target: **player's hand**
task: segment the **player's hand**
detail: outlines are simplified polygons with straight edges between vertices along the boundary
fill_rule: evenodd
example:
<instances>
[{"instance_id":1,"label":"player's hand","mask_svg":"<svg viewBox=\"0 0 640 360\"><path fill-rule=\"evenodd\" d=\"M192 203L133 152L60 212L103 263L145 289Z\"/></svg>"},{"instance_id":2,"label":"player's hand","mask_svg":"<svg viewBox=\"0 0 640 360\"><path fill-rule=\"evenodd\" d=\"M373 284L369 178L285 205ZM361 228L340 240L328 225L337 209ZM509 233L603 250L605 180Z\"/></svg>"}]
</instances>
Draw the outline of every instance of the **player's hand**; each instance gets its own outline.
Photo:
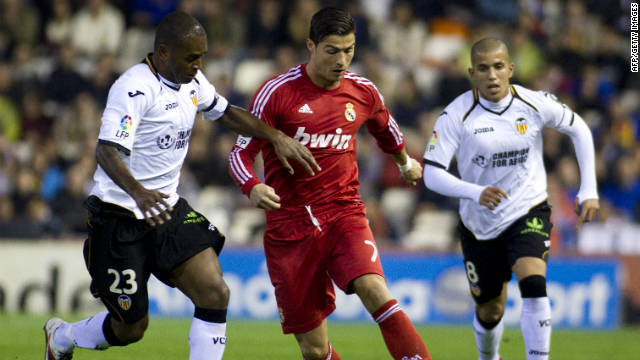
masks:
<instances>
[{"instance_id":1,"label":"player's hand","mask_svg":"<svg viewBox=\"0 0 640 360\"><path fill-rule=\"evenodd\" d=\"M593 220L599 211L599 199L585 199L580 206L579 201L577 197L574 202L574 210L578 218L577 227L580 227L583 223L590 222Z\"/></svg>"},{"instance_id":2,"label":"player's hand","mask_svg":"<svg viewBox=\"0 0 640 360\"><path fill-rule=\"evenodd\" d=\"M423 173L422 166L418 161L410 157L409 156L407 160L411 162L411 168L407 171L404 172L400 171L402 179L407 183L413 186L415 186L418 180L422 178Z\"/></svg>"},{"instance_id":3,"label":"player's hand","mask_svg":"<svg viewBox=\"0 0 640 360\"><path fill-rule=\"evenodd\" d=\"M499 204L502 200L502 198L508 198L507 193L502 189L498 187L492 186L487 186L482 192L479 200L479 204L484 206L490 209L490 210L494 210Z\"/></svg>"},{"instance_id":4,"label":"player's hand","mask_svg":"<svg viewBox=\"0 0 640 360\"><path fill-rule=\"evenodd\" d=\"M157 191L141 188L132 195L138 207L142 212L147 223L152 226L160 225L171 219L169 212L174 209L164 200L170 197L169 195Z\"/></svg>"},{"instance_id":5,"label":"player's hand","mask_svg":"<svg viewBox=\"0 0 640 360\"><path fill-rule=\"evenodd\" d=\"M254 186L251 190L249 197L254 206L267 210L272 210L281 208L280 202L280 198L275 192L273 188L263 183L261 183Z\"/></svg>"},{"instance_id":6,"label":"player's hand","mask_svg":"<svg viewBox=\"0 0 640 360\"><path fill-rule=\"evenodd\" d=\"M288 158L293 159L300 163L311 176L315 175L314 170L318 171L322 170L315 160L309 149L302 145L297 141L281 132L280 135L272 142L277 156L285 168L291 175L295 172L289 163Z\"/></svg>"}]
</instances>

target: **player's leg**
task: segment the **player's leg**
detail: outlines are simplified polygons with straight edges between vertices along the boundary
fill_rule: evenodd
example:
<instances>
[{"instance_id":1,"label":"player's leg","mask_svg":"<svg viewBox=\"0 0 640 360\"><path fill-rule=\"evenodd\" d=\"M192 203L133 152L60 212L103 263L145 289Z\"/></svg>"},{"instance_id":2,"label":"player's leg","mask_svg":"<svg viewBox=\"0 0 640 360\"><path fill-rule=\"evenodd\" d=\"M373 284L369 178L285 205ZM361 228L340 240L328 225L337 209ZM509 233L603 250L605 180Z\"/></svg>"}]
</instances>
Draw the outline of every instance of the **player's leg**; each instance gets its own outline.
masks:
<instances>
[{"instance_id":1,"label":"player's leg","mask_svg":"<svg viewBox=\"0 0 640 360\"><path fill-rule=\"evenodd\" d=\"M518 258L512 269L517 277L523 303L521 315L521 329L524 341L527 360L545 360L549 358L551 330L551 313L550 302L546 292L546 282L545 278L546 268L546 264L541 258L528 257Z\"/></svg>"},{"instance_id":2,"label":"player's leg","mask_svg":"<svg viewBox=\"0 0 640 360\"><path fill-rule=\"evenodd\" d=\"M329 344L326 318L324 319L320 325L314 329L304 333L294 334L301 350L302 354L304 360L339 360L340 358L335 349Z\"/></svg>"},{"instance_id":3,"label":"player's leg","mask_svg":"<svg viewBox=\"0 0 640 360\"><path fill-rule=\"evenodd\" d=\"M550 221L551 207L545 202L531 209L529 213L516 221L509 230L509 261L513 271L516 275L518 281L523 303L521 315L521 329L524 341L527 360L545 360L549 358L551 330L551 311L549 299L546 290L546 260L549 252L550 244L549 236L553 225Z\"/></svg>"},{"instance_id":4,"label":"player's leg","mask_svg":"<svg viewBox=\"0 0 640 360\"><path fill-rule=\"evenodd\" d=\"M486 302L480 304L476 304L473 325L475 338L480 360L495 360L499 359L499 345L503 333L504 327L503 317L507 294L507 288L505 282L500 295Z\"/></svg>"},{"instance_id":5,"label":"player's leg","mask_svg":"<svg viewBox=\"0 0 640 360\"><path fill-rule=\"evenodd\" d=\"M387 287L384 278L378 274L365 274L352 281L354 291L360 298L364 305L378 325L386 345L390 353L394 359L431 359L428 351L423 341L410 320L400 307L396 299L395 300Z\"/></svg>"},{"instance_id":6,"label":"player's leg","mask_svg":"<svg viewBox=\"0 0 640 360\"><path fill-rule=\"evenodd\" d=\"M328 340L326 318L335 308L335 294L332 281L327 274L326 263L332 247L323 233L309 218L299 220L268 224L264 237L264 246L268 272L275 291L282 329L285 334L294 334L305 360L332 359L339 359L339 356ZM321 222L320 228L325 228L325 223Z\"/></svg>"},{"instance_id":7,"label":"player's leg","mask_svg":"<svg viewBox=\"0 0 640 360\"><path fill-rule=\"evenodd\" d=\"M473 234L461 222L458 227L463 252L465 268L471 294L476 304L473 325L479 360L499 360L499 347L504 328L503 317L507 293L506 282L512 277L506 253L506 242L501 238L490 240L477 240Z\"/></svg>"},{"instance_id":8,"label":"player's leg","mask_svg":"<svg viewBox=\"0 0 640 360\"><path fill-rule=\"evenodd\" d=\"M193 302L195 309L189 336L190 360L222 359L226 344L226 317L229 298L229 289L223 278L218 256L223 246L225 238L204 216L192 209L184 199L180 199L174 207L172 218L164 230L157 235L155 247L158 251L153 273L162 281L181 290Z\"/></svg>"},{"instance_id":9,"label":"player's leg","mask_svg":"<svg viewBox=\"0 0 640 360\"><path fill-rule=\"evenodd\" d=\"M328 263L329 274L338 286L347 293L356 293L379 326L384 340L390 353L394 359L431 359L427 348L411 322L387 288L377 248L371 231L364 213L358 211L351 215L344 215L339 218L331 229L330 238L334 239L335 245Z\"/></svg>"},{"instance_id":10,"label":"player's leg","mask_svg":"<svg viewBox=\"0 0 640 360\"><path fill-rule=\"evenodd\" d=\"M212 248L207 248L177 267L172 273L172 279L180 290L194 302L195 310L189 335L190 355L190 360L221 359L225 350L226 340L226 316L229 297L229 289L222 277L222 273L218 259Z\"/></svg>"},{"instance_id":11,"label":"player's leg","mask_svg":"<svg viewBox=\"0 0 640 360\"><path fill-rule=\"evenodd\" d=\"M146 283L150 274L144 267L145 257L147 252L144 241L135 241L140 235L148 230L148 225L141 221L112 214L95 213L90 216L89 225L89 238L85 241L84 255L87 266L92 279L91 292L103 302L109 311L102 312L92 317L73 323L68 323L56 318L49 319L44 327L46 340L47 352L45 359L64 359L71 358L74 347L103 350L110 346L123 346L141 339L148 325L148 300ZM117 229L127 228L123 233ZM125 234L118 237L114 234Z\"/></svg>"}]
</instances>

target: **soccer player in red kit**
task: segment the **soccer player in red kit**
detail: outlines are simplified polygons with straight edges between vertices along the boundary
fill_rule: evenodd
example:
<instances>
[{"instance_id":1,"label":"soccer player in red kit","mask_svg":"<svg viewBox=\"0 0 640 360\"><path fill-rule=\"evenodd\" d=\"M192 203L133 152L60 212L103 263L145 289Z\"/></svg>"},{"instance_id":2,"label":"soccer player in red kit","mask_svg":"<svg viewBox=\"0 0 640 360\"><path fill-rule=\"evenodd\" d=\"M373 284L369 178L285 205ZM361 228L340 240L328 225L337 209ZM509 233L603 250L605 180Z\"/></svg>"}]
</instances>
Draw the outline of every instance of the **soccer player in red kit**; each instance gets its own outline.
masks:
<instances>
[{"instance_id":1,"label":"soccer player in red kit","mask_svg":"<svg viewBox=\"0 0 640 360\"><path fill-rule=\"evenodd\" d=\"M387 288L376 245L365 215L365 207L359 196L358 168L356 161L356 133L364 123L381 149L390 155L398 165L403 179L413 185L421 178L421 165L406 154L403 134L385 106L381 95L372 82L346 70L354 56L355 28L353 20L346 10L325 7L313 16L307 45L311 60L269 80L257 91L252 101L251 112L268 124L282 131L310 149L322 169L313 176L300 171L290 175L279 162L271 145L263 140L240 136L230 155L229 173L255 205L266 210L267 225L264 236L264 246L269 274L274 287L284 333L294 333L305 360L328 359L337 360L339 356L328 340L326 317L335 310L335 296L332 281L346 293L356 293L379 326L388 349L394 359L413 360L431 359L427 349L411 322ZM265 181L261 182L255 174L252 164L260 150L264 159Z\"/></svg>"}]
</instances>

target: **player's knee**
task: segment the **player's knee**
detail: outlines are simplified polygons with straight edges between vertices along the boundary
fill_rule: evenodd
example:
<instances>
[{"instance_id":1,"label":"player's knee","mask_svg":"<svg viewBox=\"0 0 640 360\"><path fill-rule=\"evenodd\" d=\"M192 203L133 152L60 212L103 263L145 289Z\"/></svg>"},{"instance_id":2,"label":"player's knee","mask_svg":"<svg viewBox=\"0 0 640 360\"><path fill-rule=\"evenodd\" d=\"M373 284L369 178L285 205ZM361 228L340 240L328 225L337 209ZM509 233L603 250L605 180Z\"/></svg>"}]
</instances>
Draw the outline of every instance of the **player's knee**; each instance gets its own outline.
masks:
<instances>
[{"instance_id":1,"label":"player's knee","mask_svg":"<svg viewBox=\"0 0 640 360\"><path fill-rule=\"evenodd\" d=\"M203 288L199 295L199 299L194 299L197 305L206 308L226 308L229 302L230 292L229 288L221 276L212 279Z\"/></svg>"},{"instance_id":2,"label":"player's knee","mask_svg":"<svg viewBox=\"0 0 640 360\"><path fill-rule=\"evenodd\" d=\"M477 306L477 312L478 316L483 322L488 323L495 323L499 322L502 317L504 313L505 306L503 303L496 301L493 301L483 304Z\"/></svg>"},{"instance_id":3,"label":"player's knee","mask_svg":"<svg viewBox=\"0 0 640 360\"><path fill-rule=\"evenodd\" d=\"M547 296L546 287L546 280L544 276L540 275L531 275L526 277L519 281L519 286L522 298L534 298L545 297Z\"/></svg>"},{"instance_id":4,"label":"player's knee","mask_svg":"<svg viewBox=\"0 0 640 360\"><path fill-rule=\"evenodd\" d=\"M130 344L138 341L142 339L146 330L148 326L148 319L144 319L132 324L123 324L114 327L114 331L117 338L120 341L124 344Z\"/></svg>"},{"instance_id":5,"label":"player's knee","mask_svg":"<svg viewBox=\"0 0 640 360\"><path fill-rule=\"evenodd\" d=\"M302 355L305 360L319 360L323 359L327 354L328 350L328 346L323 346L312 344L300 344Z\"/></svg>"}]
</instances>

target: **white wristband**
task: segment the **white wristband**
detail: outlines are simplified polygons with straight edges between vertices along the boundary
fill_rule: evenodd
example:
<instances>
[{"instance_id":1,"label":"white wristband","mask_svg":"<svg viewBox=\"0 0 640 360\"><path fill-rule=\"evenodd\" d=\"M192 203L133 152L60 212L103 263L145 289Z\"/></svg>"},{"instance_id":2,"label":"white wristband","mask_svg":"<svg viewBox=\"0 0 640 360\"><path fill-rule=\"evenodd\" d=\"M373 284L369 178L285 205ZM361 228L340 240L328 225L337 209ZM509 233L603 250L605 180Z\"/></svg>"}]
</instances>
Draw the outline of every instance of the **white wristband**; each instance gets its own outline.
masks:
<instances>
[{"instance_id":1,"label":"white wristband","mask_svg":"<svg viewBox=\"0 0 640 360\"><path fill-rule=\"evenodd\" d=\"M396 164L398 167L401 173L403 173L403 174L409 171L412 167L412 159L408 157L407 158L407 162L403 165L401 165L397 163Z\"/></svg>"}]
</instances>

